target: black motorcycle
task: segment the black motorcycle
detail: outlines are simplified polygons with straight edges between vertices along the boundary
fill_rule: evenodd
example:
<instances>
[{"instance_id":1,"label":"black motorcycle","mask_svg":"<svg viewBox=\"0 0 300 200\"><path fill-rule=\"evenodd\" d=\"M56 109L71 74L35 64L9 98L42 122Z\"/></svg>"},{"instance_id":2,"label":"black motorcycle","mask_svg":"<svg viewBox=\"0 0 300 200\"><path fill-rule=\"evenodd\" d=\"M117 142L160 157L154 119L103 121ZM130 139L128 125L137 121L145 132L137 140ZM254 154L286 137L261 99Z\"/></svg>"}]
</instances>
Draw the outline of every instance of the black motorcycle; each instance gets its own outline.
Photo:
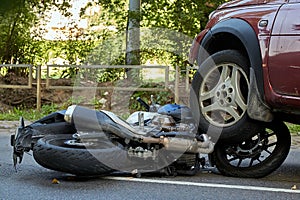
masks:
<instances>
[{"instance_id":1,"label":"black motorcycle","mask_svg":"<svg viewBox=\"0 0 300 200\"><path fill-rule=\"evenodd\" d=\"M201 162L200 153L207 154L213 152L214 145L205 134L197 134L189 108L185 106L173 104L169 104L159 108L156 112L145 112L143 111L134 113L125 121L109 111L99 111L76 105L71 106L65 111L59 111L51 114L27 126L23 125L25 120L21 119L20 127L16 130L16 135L12 135L11 140L11 144L14 148L13 159L15 165L22 160L24 152L28 152L32 150L35 161L45 168L77 175L105 175L117 170L136 174L150 172L162 172L169 175L182 174L194 174L198 172Z\"/></svg>"},{"instance_id":2,"label":"black motorcycle","mask_svg":"<svg viewBox=\"0 0 300 200\"><path fill-rule=\"evenodd\" d=\"M206 164L201 154L208 154L212 165L216 167L223 175L243 177L264 177L279 167L285 159L289 151L290 145L290 135L288 130L282 122L275 122L264 124L261 130L249 139L238 142L211 141L209 136L204 133L199 133L191 111L187 106L172 104L161 106L156 105L151 107L139 99L149 112L141 111L134 113L125 121L109 111L100 111L76 105L71 106L66 110L55 112L25 127L23 117L15 135L11 135L11 144L13 148L13 155L14 165L21 163L24 152L32 151L35 161L45 168L82 176L105 175L117 171L128 172L134 174L157 172L173 176L179 174L194 175Z\"/></svg>"}]
</instances>

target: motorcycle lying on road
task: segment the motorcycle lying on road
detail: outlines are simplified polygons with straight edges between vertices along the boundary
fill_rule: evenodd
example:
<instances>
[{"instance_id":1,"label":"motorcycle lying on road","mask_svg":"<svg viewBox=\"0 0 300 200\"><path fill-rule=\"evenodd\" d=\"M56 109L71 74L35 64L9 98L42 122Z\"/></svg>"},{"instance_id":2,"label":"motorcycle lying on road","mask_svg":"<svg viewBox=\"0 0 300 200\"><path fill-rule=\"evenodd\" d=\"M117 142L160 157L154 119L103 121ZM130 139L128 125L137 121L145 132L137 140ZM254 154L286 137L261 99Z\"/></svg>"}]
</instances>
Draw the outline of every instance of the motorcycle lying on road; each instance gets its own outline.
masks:
<instances>
[{"instance_id":1,"label":"motorcycle lying on road","mask_svg":"<svg viewBox=\"0 0 300 200\"><path fill-rule=\"evenodd\" d=\"M91 109L77 105L72 105L66 110L55 112L26 126L22 117L15 134L11 136L11 144L13 148L13 155L14 165L21 163L24 153L31 151L36 162L45 168L81 176L106 175L116 171L138 174L150 172L158 172L173 176L178 174L195 175L206 164L201 154L208 154L211 162L224 175L243 177L262 177L272 172L280 166L287 156L289 148L289 131L282 122L269 123L252 137L244 141L232 143L217 141L212 141L206 133L199 133L196 123L193 119L192 111L186 106L174 104L169 104L159 107L151 107L139 99L149 112L141 111L134 113L125 121L110 112Z\"/></svg>"}]
</instances>

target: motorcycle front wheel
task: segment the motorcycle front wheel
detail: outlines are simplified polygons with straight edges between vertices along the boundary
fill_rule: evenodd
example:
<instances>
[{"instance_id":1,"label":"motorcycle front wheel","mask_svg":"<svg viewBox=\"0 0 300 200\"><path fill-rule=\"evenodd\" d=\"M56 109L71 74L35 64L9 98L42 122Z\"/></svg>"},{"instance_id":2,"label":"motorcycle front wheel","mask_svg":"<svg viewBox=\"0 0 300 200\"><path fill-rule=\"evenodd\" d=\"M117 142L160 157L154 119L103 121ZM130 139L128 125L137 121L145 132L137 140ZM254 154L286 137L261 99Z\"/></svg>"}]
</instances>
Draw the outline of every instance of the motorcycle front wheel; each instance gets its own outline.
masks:
<instances>
[{"instance_id":1,"label":"motorcycle front wheel","mask_svg":"<svg viewBox=\"0 0 300 200\"><path fill-rule=\"evenodd\" d=\"M105 143L101 144L101 148L89 149L83 146L74 146L66 145L66 141L71 140L73 135L50 135L45 137L38 140L33 149L33 155L36 162L42 166L49 169L53 170L83 176L102 175L106 175L116 170L107 166L93 155L100 152L108 155L112 152L117 150L116 147Z\"/></svg>"},{"instance_id":2,"label":"motorcycle front wheel","mask_svg":"<svg viewBox=\"0 0 300 200\"><path fill-rule=\"evenodd\" d=\"M220 142L216 144L215 149L211 157L217 168L221 174L228 176L248 178L260 178L268 175L274 171L283 163L287 156L289 152L291 144L291 138L290 133L287 127L284 123L280 121L269 123L263 123L264 128L263 131L259 131L252 137L248 139L241 142L235 143L226 143Z\"/></svg>"}]
</instances>

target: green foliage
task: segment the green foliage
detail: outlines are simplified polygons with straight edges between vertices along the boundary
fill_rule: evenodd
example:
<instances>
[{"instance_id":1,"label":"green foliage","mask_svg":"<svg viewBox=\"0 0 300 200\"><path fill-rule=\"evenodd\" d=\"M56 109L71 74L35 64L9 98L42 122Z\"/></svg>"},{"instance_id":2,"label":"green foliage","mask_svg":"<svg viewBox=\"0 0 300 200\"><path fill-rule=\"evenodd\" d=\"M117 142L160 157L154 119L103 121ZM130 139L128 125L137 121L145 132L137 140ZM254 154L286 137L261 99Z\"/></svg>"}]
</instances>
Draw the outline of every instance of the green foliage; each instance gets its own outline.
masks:
<instances>
[{"instance_id":1,"label":"green foliage","mask_svg":"<svg viewBox=\"0 0 300 200\"><path fill-rule=\"evenodd\" d=\"M93 17L94 22L93 20L95 26L101 25L104 27L109 27L114 26L116 30L125 30L127 25L127 19L128 1L126 0L99 0L94 3L101 6L101 9L99 13L95 13ZM90 6L92 5L91 3Z\"/></svg>"},{"instance_id":2,"label":"green foliage","mask_svg":"<svg viewBox=\"0 0 300 200\"><path fill-rule=\"evenodd\" d=\"M64 64L82 64L90 51L94 46L94 41L89 37L81 37L81 35L77 35L73 36L66 41L46 41L41 38L46 32L44 26L46 22L47 12L45 11L54 10L58 10L65 16L73 15L68 11L71 5L68 0L59 1L61 3L55 3L58 1L47 0L40 1L36 0L16 0L12 1L2 0L0 12L0 26L1 30L0 35L0 63L9 63L13 64L18 63L25 63L36 65L44 64L55 58L61 58L68 62ZM78 28L76 24L71 29L71 32L78 32ZM68 72L71 76L75 73L70 68ZM22 75L21 73L17 72L16 75Z\"/></svg>"},{"instance_id":3,"label":"green foliage","mask_svg":"<svg viewBox=\"0 0 300 200\"><path fill-rule=\"evenodd\" d=\"M129 101L130 108L129 108L132 112L134 111L141 110L145 110L145 108L138 103L137 103L136 99L139 97L145 101L146 103L150 104L152 103L150 98L152 94L154 97L155 103L160 105L164 105L170 103L174 103L174 93L173 95L171 91L160 91L156 92L140 91L135 91L130 98L130 103ZM146 83L141 86L146 88L149 87L163 87L164 83L161 83L161 85L156 83Z\"/></svg>"},{"instance_id":4,"label":"green foliage","mask_svg":"<svg viewBox=\"0 0 300 200\"><path fill-rule=\"evenodd\" d=\"M285 124L288 126L288 127L292 135L300 135L300 125L288 123Z\"/></svg>"},{"instance_id":5,"label":"green foliage","mask_svg":"<svg viewBox=\"0 0 300 200\"><path fill-rule=\"evenodd\" d=\"M46 115L47 115L58 110L58 106L53 104L49 105L43 105L40 111L38 111L35 109L16 108L12 108L14 109L7 112L0 113L0 120L5 120L10 121L19 120L19 119L22 115L26 120L33 121L43 117Z\"/></svg>"},{"instance_id":6,"label":"green foliage","mask_svg":"<svg viewBox=\"0 0 300 200\"><path fill-rule=\"evenodd\" d=\"M66 109L69 107L67 106L78 104L82 104L80 103L84 102L84 97L78 96L74 97L73 97L64 102L58 106L59 105L55 105L59 108L57 109Z\"/></svg>"},{"instance_id":7,"label":"green foliage","mask_svg":"<svg viewBox=\"0 0 300 200\"><path fill-rule=\"evenodd\" d=\"M173 37L174 34L169 35L168 40L173 42L173 48L168 50L169 53L163 53L164 55L168 55L168 64L172 66L180 66L181 68L185 68L187 64L186 59L187 61L187 54L193 38L204 28L206 23L208 19L208 15L221 3L225 1L219 0L174 0L163 0L159 1L149 0L142 0L142 26L147 27L156 27L174 31L171 33L176 33L181 34L181 37ZM157 49L151 49L152 54L157 54ZM177 49L172 51L171 50L172 54L170 54L170 50Z\"/></svg>"},{"instance_id":8,"label":"green foliage","mask_svg":"<svg viewBox=\"0 0 300 200\"><path fill-rule=\"evenodd\" d=\"M142 19L143 26L152 27L161 27L171 29L187 35L193 37L202 29L203 29L207 21L209 13L213 11L222 1L218 0L162 0L158 1L152 0L142 0L142 5L143 21Z\"/></svg>"},{"instance_id":9,"label":"green foliage","mask_svg":"<svg viewBox=\"0 0 300 200\"><path fill-rule=\"evenodd\" d=\"M23 58L26 53L26 49L28 49L32 40L30 36L30 29L37 20L36 16L31 12L29 7L30 5L28 2L19 0L17 0L9 5L9 10L1 9L0 16L0 30L1 28L0 37L0 60L3 64L3 62L15 62L17 61L23 63L29 62ZM7 4L4 5L7 6Z\"/></svg>"},{"instance_id":10,"label":"green foliage","mask_svg":"<svg viewBox=\"0 0 300 200\"><path fill-rule=\"evenodd\" d=\"M104 69L106 70L102 70L102 72L98 74L97 81L100 82L108 82L112 81L113 82L118 80L122 77L124 77L124 73L125 74L123 69Z\"/></svg>"}]
</instances>

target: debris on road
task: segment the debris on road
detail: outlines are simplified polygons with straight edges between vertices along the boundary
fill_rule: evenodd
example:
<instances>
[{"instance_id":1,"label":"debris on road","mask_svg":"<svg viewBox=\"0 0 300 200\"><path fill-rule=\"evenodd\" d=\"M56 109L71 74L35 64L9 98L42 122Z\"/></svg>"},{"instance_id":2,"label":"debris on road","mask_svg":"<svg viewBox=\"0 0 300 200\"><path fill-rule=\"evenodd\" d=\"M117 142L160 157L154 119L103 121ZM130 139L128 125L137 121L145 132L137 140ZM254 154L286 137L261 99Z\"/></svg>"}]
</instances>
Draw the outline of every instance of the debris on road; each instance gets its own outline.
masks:
<instances>
[{"instance_id":1,"label":"debris on road","mask_svg":"<svg viewBox=\"0 0 300 200\"><path fill-rule=\"evenodd\" d=\"M52 180L52 184L60 184L60 181L55 178Z\"/></svg>"}]
</instances>

